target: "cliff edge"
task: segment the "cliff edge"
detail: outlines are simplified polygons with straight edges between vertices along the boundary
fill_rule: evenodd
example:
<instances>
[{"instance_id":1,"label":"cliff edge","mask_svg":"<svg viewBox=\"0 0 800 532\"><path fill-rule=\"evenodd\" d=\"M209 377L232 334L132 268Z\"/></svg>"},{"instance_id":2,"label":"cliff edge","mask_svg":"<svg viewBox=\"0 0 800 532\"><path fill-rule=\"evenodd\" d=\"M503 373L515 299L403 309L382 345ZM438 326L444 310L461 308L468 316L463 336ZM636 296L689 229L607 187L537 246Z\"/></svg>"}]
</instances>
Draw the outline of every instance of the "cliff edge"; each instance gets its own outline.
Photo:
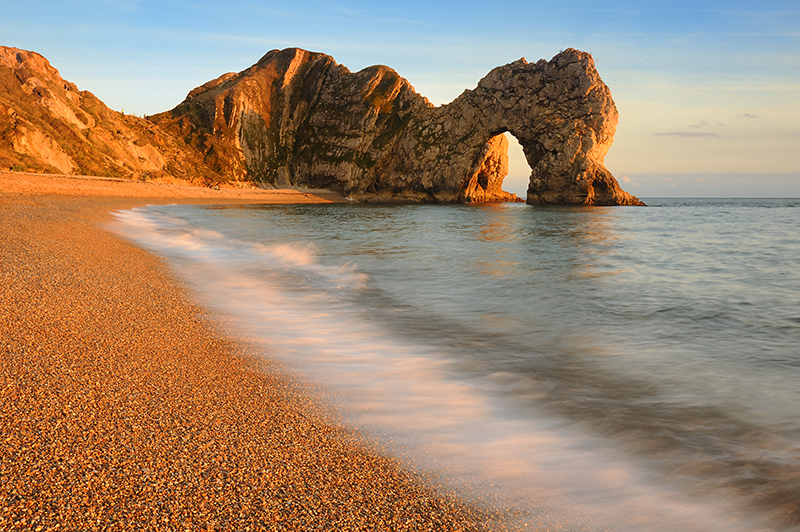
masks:
<instances>
[{"instance_id":1,"label":"cliff edge","mask_svg":"<svg viewBox=\"0 0 800 532\"><path fill-rule=\"evenodd\" d=\"M282 185L334 188L359 201L411 201L434 202L514 201L516 197L500 189L507 170L507 143L501 134L508 131L519 140L532 171L527 201L533 203L608 205L638 205L640 200L624 192L602 162L614 138L618 115L608 87L601 80L590 55L570 48L547 62L528 63L523 59L496 69L450 104L435 107L392 69L380 65L353 73L327 55L294 48L269 52L254 66L238 74L227 74L192 91L184 102L169 112L153 117L153 121L203 152L209 165L233 179L249 178Z\"/></svg>"}]
</instances>

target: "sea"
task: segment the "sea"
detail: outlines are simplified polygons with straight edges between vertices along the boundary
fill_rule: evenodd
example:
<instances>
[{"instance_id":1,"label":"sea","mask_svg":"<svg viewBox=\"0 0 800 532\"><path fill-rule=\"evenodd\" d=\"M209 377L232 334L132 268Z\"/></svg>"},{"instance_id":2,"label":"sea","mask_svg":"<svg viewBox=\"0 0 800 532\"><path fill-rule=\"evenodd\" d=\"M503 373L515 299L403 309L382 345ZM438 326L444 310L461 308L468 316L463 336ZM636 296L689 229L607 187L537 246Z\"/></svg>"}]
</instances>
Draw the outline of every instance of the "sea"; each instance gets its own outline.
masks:
<instances>
[{"instance_id":1,"label":"sea","mask_svg":"<svg viewBox=\"0 0 800 532\"><path fill-rule=\"evenodd\" d=\"M800 199L728 199L644 198L648 207L580 207L513 204L427 205L317 204L293 205L149 206L116 212L112 230L162 257L202 303L234 323L237 332L261 354L311 385L343 424L411 468L479 506L502 510L511 529L577 531L800 531Z\"/></svg>"}]
</instances>

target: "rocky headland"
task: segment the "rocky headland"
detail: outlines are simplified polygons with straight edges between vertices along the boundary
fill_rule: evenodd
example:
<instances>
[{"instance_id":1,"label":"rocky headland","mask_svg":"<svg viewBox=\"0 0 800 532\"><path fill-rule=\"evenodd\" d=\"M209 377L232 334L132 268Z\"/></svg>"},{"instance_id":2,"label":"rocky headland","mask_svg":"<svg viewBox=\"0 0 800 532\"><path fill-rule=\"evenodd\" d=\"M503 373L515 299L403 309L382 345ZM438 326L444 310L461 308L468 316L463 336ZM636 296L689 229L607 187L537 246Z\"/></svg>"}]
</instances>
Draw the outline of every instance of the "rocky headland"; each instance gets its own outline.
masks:
<instances>
[{"instance_id":1,"label":"rocky headland","mask_svg":"<svg viewBox=\"0 0 800 532\"><path fill-rule=\"evenodd\" d=\"M259 62L243 72L226 74L191 91L185 100L172 110L145 119L109 110L97 97L64 80L42 55L13 48L0 48L0 167L51 172L140 178L175 177L201 183L250 183L332 189L355 201L464 202L522 201L501 189L508 167L506 131L519 140L532 171L526 202L537 204L638 205L640 200L624 192L602 162L616 131L618 115L608 87L601 81L590 54L569 48L549 61L528 62L524 59L493 69L478 85L448 104L436 107L414 90L410 83L389 67L375 66L353 73L329 56L294 48L267 53Z\"/></svg>"}]
</instances>

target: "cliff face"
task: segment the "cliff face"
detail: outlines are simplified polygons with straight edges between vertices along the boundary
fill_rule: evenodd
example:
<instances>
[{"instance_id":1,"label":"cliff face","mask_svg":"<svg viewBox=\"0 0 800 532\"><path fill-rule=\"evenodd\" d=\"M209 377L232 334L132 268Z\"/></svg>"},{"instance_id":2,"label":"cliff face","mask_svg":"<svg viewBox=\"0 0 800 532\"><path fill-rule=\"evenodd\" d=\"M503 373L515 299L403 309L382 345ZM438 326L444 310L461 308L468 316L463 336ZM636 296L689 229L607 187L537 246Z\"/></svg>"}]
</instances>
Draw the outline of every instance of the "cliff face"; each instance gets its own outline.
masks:
<instances>
[{"instance_id":1,"label":"cliff face","mask_svg":"<svg viewBox=\"0 0 800 532\"><path fill-rule=\"evenodd\" d=\"M405 150L416 163L415 171L426 167L434 160L446 160L450 163L436 166L434 181L442 188L454 187L461 175L474 170L488 139L507 130L520 142L531 170L527 202L537 204L640 205L640 201L622 190L613 176L603 165L604 157L612 143L618 120L618 113L608 88L601 80L590 55L570 48L548 62L527 63L524 58L510 64L496 68L480 81L477 88L464 93L452 103L422 114L412 123Z\"/></svg>"},{"instance_id":2,"label":"cliff face","mask_svg":"<svg viewBox=\"0 0 800 532\"><path fill-rule=\"evenodd\" d=\"M268 52L259 62L243 72L226 74L193 90L177 108L145 120L111 111L92 95L63 80L42 56L16 49L0 47L0 167L21 164L29 168L101 175L169 175L225 181L255 180L281 186L289 185L335 189L359 201L411 201L434 202L517 201L517 197L501 190L508 168L506 130L520 141L532 171L527 199L529 203L632 205L640 202L623 191L602 163L617 125L617 111L608 89L599 78L590 55L570 48L548 61L529 64L523 59L492 70L478 85L447 105L435 107L392 69L379 65L353 73L324 54L295 49Z\"/></svg>"},{"instance_id":3,"label":"cliff face","mask_svg":"<svg viewBox=\"0 0 800 532\"><path fill-rule=\"evenodd\" d=\"M76 85L64 80L45 58L38 54L14 48L0 47L0 167L62 173L124 177L160 176L165 174L192 176L202 174L213 176L214 172L204 167L198 153L184 148L149 121L111 110L89 91L79 91Z\"/></svg>"},{"instance_id":4,"label":"cliff face","mask_svg":"<svg viewBox=\"0 0 800 532\"><path fill-rule=\"evenodd\" d=\"M353 74L328 56L297 49L269 52L254 66L240 74L228 74L192 91L184 102L170 112L153 117L154 122L177 135L187 138L216 170L234 179L251 178L281 185L337 188L354 199L365 201L514 201L516 197L500 190L507 171L507 142L500 135L508 130L520 141L532 171L527 202L608 205L636 205L640 201L624 192L602 162L613 140L618 113L609 91L596 72L591 55L570 49L547 61L530 64L523 59L493 70L473 89L446 106L434 107L393 70L378 65Z\"/></svg>"},{"instance_id":5,"label":"cliff face","mask_svg":"<svg viewBox=\"0 0 800 532\"><path fill-rule=\"evenodd\" d=\"M382 178L393 171L398 154L396 148L399 137L414 116L432 106L414 91L409 83L388 67L376 66L354 73L339 65L329 56L297 49L269 52L254 66L238 74L227 74L192 91L184 102L171 111L151 118L155 123L176 136L180 136L203 153L208 163L229 179L249 178L280 185L292 185L338 189L358 199L436 199L411 182L388 191L384 189ZM392 174L387 182L395 183L396 179Z\"/></svg>"}]
</instances>

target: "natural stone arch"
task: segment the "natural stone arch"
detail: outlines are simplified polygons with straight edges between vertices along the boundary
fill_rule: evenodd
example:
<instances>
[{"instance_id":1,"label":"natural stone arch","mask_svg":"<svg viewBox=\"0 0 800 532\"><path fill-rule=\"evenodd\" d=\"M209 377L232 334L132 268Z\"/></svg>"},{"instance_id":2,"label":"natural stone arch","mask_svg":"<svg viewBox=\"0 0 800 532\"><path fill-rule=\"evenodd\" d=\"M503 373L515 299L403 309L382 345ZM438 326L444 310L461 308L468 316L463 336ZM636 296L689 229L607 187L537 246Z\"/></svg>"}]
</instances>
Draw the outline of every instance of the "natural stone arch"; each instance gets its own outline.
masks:
<instances>
[{"instance_id":1,"label":"natural stone arch","mask_svg":"<svg viewBox=\"0 0 800 532\"><path fill-rule=\"evenodd\" d=\"M444 189L448 174L452 175L452 166L482 159L482 151L488 148L487 161L507 157L507 144L500 142L490 144L488 140L505 131L511 133L521 144L531 170L527 201L531 203L557 203L607 205L640 203L637 199L624 192L603 163L617 127L618 114L609 90L597 74L591 55L575 50L566 50L549 62L527 63L524 58L493 70L481 80L475 89L466 91L450 104L429 110L410 125L411 131L416 126L417 138L423 138L426 131L438 131L436 143L448 145L431 156L438 159L443 152L450 168L436 168L434 181ZM476 171L474 162L462 175L463 182L472 183ZM492 150L503 150L503 155L493 154ZM424 154L419 163L426 165ZM502 182L504 175L494 177Z\"/></svg>"},{"instance_id":2,"label":"natural stone arch","mask_svg":"<svg viewBox=\"0 0 800 532\"><path fill-rule=\"evenodd\" d=\"M225 75L193 91L175 110L152 118L203 151L205 161L222 173L233 171L232 178L254 177L274 184L332 188L361 201L416 201L435 202L502 201L511 199L500 190L507 148L496 136L508 130L520 142L531 170L527 202L608 205L640 204L639 200L624 192L602 163L617 125L617 111L608 89L597 74L591 55L570 48L547 62L527 63L524 58L491 71L473 90L468 90L448 105L435 107L392 69L380 65L352 73L329 56L297 49L270 52L255 65L240 74Z\"/></svg>"}]
</instances>

